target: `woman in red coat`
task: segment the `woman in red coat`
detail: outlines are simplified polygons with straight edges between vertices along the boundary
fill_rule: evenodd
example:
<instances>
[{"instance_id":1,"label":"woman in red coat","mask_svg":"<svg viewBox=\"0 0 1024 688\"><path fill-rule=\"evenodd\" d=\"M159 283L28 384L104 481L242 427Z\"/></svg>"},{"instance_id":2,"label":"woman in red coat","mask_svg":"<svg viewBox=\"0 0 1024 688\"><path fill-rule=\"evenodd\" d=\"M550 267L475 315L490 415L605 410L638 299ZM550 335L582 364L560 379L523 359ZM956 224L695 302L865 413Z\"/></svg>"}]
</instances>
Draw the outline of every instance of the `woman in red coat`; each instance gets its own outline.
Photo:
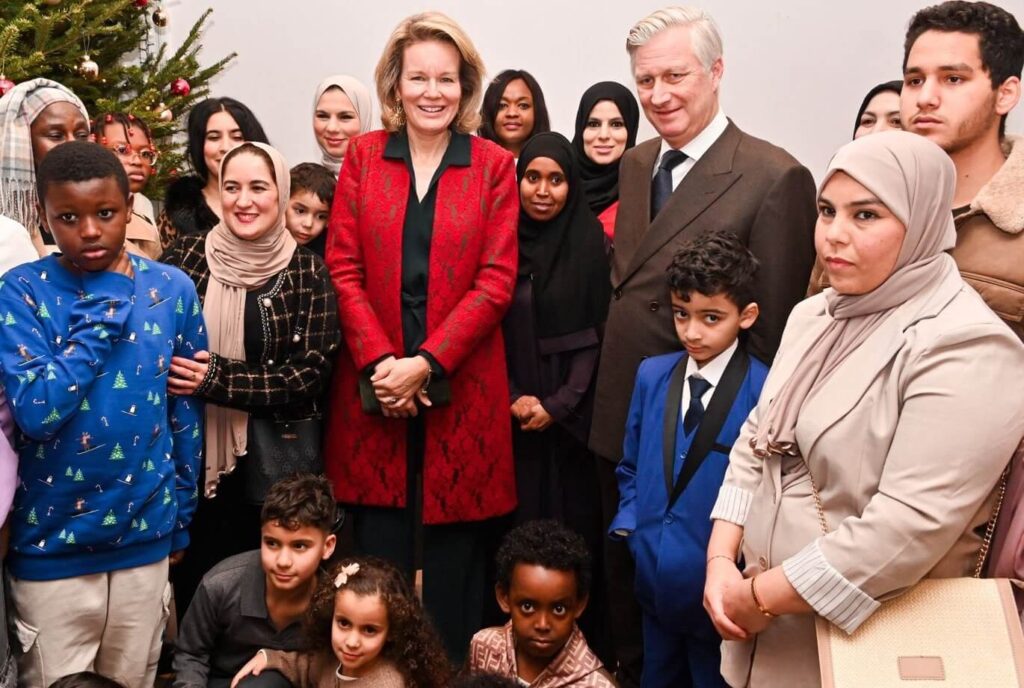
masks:
<instances>
[{"instance_id":1,"label":"woman in red coat","mask_svg":"<svg viewBox=\"0 0 1024 688\"><path fill-rule=\"evenodd\" d=\"M359 136L350 143L333 204L327 262L337 294L344 339L335 374L325 460L339 501L353 506L356 546L361 552L386 557L412 573L423 568L423 601L443 635L453 659L460 660L482 614L485 520L511 512L516 502L507 402L508 384L500 323L510 302L516 278L518 200L512 156L497 145L468 134L477 126L483 67L476 50L459 26L445 15L431 12L407 18L394 31L375 72L386 130Z\"/></svg>"}]
</instances>

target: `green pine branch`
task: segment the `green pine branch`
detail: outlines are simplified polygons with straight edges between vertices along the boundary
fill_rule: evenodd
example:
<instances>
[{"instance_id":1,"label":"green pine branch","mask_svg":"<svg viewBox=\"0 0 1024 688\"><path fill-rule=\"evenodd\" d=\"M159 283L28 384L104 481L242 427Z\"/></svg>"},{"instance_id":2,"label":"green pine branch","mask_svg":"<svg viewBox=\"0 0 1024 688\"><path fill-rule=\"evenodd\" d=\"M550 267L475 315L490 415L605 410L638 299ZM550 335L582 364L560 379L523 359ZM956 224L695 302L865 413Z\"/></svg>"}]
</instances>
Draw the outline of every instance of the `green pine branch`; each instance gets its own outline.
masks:
<instances>
[{"instance_id":1,"label":"green pine branch","mask_svg":"<svg viewBox=\"0 0 1024 688\"><path fill-rule=\"evenodd\" d=\"M159 198L169 179L182 173L184 158L179 136L184 126L184 116L194 104L209 94L211 80L237 56L233 53L204 68L199 61L201 36L212 10L208 8L193 25L181 45L171 53L164 44L149 54L141 49L154 29L150 22L150 13L155 7L137 8L133 0L64 0L53 7L36 0L0 0L0 73L16 83L38 77L50 78L63 84L79 95L92 117L115 111L128 112L144 121L150 128L160 154L157 170L146 193ZM78 71L86 53L100 67L99 79L89 80ZM190 83L191 91L186 97L170 93L171 82L182 77ZM168 108L174 116L170 122L160 120L160 113Z\"/></svg>"}]
</instances>

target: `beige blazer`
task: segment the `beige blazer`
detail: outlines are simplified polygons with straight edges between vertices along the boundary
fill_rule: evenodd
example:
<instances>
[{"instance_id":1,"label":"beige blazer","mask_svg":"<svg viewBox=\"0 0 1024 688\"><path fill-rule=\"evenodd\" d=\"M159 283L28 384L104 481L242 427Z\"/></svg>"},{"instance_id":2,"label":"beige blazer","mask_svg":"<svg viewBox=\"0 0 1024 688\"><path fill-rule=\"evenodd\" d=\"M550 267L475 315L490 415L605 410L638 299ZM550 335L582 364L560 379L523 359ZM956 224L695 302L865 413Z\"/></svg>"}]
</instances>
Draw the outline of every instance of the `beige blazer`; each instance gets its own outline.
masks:
<instances>
[{"instance_id":1,"label":"beige blazer","mask_svg":"<svg viewBox=\"0 0 1024 688\"><path fill-rule=\"evenodd\" d=\"M727 474L712 516L744 526L743 552L747 577L781 564L799 594L820 614L851 633L887 598L899 594L922 579L967 576L972 574L985 524L991 515L997 482L1024 431L1024 345L954 271L939 290L917 296L904 304L807 399L798 421L796 437L820 492L830 532L822 537L805 464L798 458L755 459L748 444L768 404L829 320L823 295L812 297L794 308L760 400L733 449ZM809 614L779 617L752 642L723 642L723 674L731 686L802 688L820 686L813 618Z\"/></svg>"}]
</instances>

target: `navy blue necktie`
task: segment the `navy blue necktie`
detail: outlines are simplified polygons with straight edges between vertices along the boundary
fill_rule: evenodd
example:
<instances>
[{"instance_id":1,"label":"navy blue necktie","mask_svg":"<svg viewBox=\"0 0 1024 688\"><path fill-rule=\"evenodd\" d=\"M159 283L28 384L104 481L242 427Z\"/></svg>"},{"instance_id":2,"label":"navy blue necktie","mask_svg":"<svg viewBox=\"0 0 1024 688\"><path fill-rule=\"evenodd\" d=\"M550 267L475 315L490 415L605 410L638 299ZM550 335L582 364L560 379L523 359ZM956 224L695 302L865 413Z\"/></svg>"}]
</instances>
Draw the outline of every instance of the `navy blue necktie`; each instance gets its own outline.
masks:
<instances>
[{"instance_id":1,"label":"navy blue necktie","mask_svg":"<svg viewBox=\"0 0 1024 688\"><path fill-rule=\"evenodd\" d=\"M712 384L706 380L695 375L691 375L688 379L690 394L689 404L684 417L683 422L684 431L688 436L698 427L705 413L705 409L701 399L706 392L712 387Z\"/></svg>"},{"instance_id":2,"label":"navy blue necktie","mask_svg":"<svg viewBox=\"0 0 1024 688\"><path fill-rule=\"evenodd\" d=\"M657 172L654 177L652 183L651 212L651 220L654 220L667 202L673 191L672 176L672 170L687 159L687 155L681 151L670 149L663 154Z\"/></svg>"}]
</instances>

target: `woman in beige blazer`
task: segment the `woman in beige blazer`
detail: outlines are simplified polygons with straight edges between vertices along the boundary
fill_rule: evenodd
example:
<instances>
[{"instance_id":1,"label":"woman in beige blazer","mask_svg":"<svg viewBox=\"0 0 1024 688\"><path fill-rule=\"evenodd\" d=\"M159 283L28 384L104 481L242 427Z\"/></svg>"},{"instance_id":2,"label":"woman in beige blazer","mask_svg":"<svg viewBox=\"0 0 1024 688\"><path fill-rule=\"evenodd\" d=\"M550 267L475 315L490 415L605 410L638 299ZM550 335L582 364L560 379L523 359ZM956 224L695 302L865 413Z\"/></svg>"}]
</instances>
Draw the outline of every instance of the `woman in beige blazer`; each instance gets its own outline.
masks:
<instances>
[{"instance_id":1,"label":"woman in beige blazer","mask_svg":"<svg viewBox=\"0 0 1024 688\"><path fill-rule=\"evenodd\" d=\"M1024 345L962 280L947 252L956 241L950 210L956 172L945 152L925 138L904 132L885 132L849 143L834 156L820 190L815 243L834 287L797 305L788 321L779 352L760 399L732 452L730 466L711 518L716 520L709 548L705 606L724 639L722 672L730 686L820 686L813 615L819 614L850 634L878 609L881 600L901 594L923 578L971 576L1001 473L1024 430ZM824 537L812 490L812 475L822 501L828 533ZM740 552L746 565L741 572L735 563Z\"/></svg>"}]
</instances>

